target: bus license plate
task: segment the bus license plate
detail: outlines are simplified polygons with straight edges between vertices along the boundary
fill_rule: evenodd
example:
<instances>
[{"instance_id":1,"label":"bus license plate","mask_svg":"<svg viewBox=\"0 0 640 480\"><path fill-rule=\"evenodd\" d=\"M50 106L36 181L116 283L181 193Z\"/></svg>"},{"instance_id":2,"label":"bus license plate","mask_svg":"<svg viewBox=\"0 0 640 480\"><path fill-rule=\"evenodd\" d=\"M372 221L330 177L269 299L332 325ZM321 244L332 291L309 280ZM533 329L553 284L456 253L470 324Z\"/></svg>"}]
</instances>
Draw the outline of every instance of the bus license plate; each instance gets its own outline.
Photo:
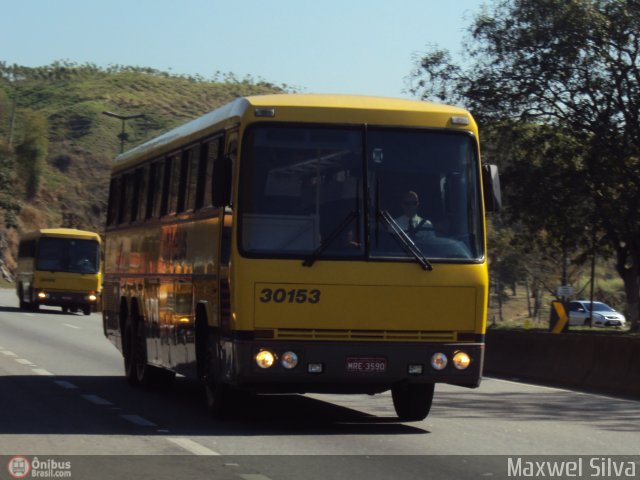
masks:
<instances>
[{"instance_id":1,"label":"bus license plate","mask_svg":"<svg viewBox=\"0 0 640 480\"><path fill-rule=\"evenodd\" d=\"M361 372L365 373L376 372L386 372L386 358L367 358L351 357L347 359L346 366L347 372Z\"/></svg>"}]
</instances>

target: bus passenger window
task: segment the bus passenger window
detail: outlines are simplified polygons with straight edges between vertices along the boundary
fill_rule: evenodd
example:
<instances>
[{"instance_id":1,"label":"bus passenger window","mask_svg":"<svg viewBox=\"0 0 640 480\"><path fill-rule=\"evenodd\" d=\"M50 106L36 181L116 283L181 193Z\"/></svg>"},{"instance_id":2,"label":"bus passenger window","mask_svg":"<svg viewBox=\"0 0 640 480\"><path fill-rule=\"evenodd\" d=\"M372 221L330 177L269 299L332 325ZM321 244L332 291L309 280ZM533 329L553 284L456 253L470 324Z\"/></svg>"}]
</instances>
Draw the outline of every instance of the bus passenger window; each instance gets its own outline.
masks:
<instances>
[{"instance_id":1,"label":"bus passenger window","mask_svg":"<svg viewBox=\"0 0 640 480\"><path fill-rule=\"evenodd\" d=\"M166 214L174 214L177 212L180 177L182 166L181 155L175 155L171 158L170 167L170 172L168 180L169 184L167 209Z\"/></svg>"},{"instance_id":2,"label":"bus passenger window","mask_svg":"<svg viewBox=\"0 0 640 480\"><path fill-rule=\"evenodd\" d=\"M161 214L162 201L163 195L164 177L165 179L164 173L165 169L164 160L160 160L152 164L151 168L149 186L150 217L155 218L159 218Z\"/></svg>"},{"instance_id":3,"label":"bus passenger window","mask_svg":"<svg viewBox=\"0 0 640 480\"><path fill-rule=\"evenodd\" d=\"M222 143L222 138L218 138L208 143L205 183L205 189L204 206L211 206L213 203L214 173L214 164L218 157L219 157Z\"/></svg>"},{"instance_id":4,"label":"bus passenger window","mask_svg":"<svg viewBox=\"0 0 640 480\"><path fill-rule=\"evenodd\" d=\"M185 211L187 203L188 186L190 174L190 151L186 150L182 152L180 159L180 164L179 181L177 190L176 211L178 213Z\"/></svg>"},{"instance_id":5,"label":"bus passenger window","mask_svg":"<svg viewBox=\"0 0 640 480\"><path fill-rule=\"evenodd\" d=\"M110 184L109 195L107 217L107 225L110 226L115 224L117 220L118 204L119 196L120 178L112 178Z\"/></svg>"},{"instance_id":6,"label":"bus passenger window","mask_svg":"<svg viewBox=\"0 0 640 480\"><path fill-rule=\"evenodd\" d=\"M156 189L156 175L157 163L153 163L146 169L148 170L146 194L144 198L145 206L145 210L144 219L150 219L153 215L154 197Z\"/></svg>"},{"instance_id":7,"label":"bus passenger window","mask_svg":"<svg viewBox=\"0 0 640 480\"><path fill-rule=\"evenodd\" d=\"M159 216L163 216L167 214L169 210L170 187L171 175L171 170L173 159L169 157L164 160L163 176L162 183L162 191L160 205L160 209Z\"/></svg>"},{"instance_id":8,"label":"bus passenger window","mask_svg":"<svg viewBox=\"0 0 640 480\"><path fill-rule=\"evenodd\" d=\"M147 199L149 167L145 166L136 172L136 182L138 186L138 190L137 201L138 204L134 214L135 219L139 221L144 221L146 218L147 204Z\"/></svg>"},{"instance_id":9,"label":"bus passenger window","mask_svg":"<svg viewBox=\"0 0 640 480\"><path fill-rule=\"evenodd\" d=\"M131 175L123 175L120 179L120 190L118 210L118 214L117 223L120 224L127 223L129 219L130 210L128 208L131 196Z\"/></svg>"},{"instance_id":10,"label":"bus passenger window","mask_svg":"<svg viewBox=\"0 0 640 480\"><path fill-rule=\"evenodd\" d=\"M130 208L131 206L130 217L130 221L135 222L138 218L139 201L140 193L140 183L141 171L139 168L136 172L130 175L133 179L132 184L132 190L131 201Z\"/></svg>"},{"instance_id":11,"label":"bus passenger window","mask_svg":"<svg viewBox=\"0 0 640 480\"><path fill-rule=\"evenodd\" d=\"M186 190L185 209L193 211L197 208L196 203L197 189L199 172L200 152L200 146L198 145L189 150L189 177Z\"/></svg>"}]
</instances>

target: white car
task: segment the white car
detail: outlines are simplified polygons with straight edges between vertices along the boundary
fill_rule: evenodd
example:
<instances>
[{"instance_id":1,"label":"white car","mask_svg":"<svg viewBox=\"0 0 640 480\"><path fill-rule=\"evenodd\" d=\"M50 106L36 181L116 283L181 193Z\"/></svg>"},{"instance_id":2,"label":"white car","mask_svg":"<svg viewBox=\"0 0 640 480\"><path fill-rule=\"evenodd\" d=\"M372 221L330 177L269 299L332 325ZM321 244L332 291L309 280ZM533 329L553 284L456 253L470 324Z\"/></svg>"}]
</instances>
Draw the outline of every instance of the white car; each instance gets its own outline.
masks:
<instances>
[{"instance_id":1,"label":"white car","mask_svg":"<svg viewBox=\"0 0 640 480\"><path fill-rule=\"evenodd\" d=\"M593 301L592 326L607 327L623 327L626 323L625 316L611 307L604 303ZM569 325L589 325L590 309L591 302L588 300L579 300L570 302L569 309Z\"/></svg>"}]
</instances>

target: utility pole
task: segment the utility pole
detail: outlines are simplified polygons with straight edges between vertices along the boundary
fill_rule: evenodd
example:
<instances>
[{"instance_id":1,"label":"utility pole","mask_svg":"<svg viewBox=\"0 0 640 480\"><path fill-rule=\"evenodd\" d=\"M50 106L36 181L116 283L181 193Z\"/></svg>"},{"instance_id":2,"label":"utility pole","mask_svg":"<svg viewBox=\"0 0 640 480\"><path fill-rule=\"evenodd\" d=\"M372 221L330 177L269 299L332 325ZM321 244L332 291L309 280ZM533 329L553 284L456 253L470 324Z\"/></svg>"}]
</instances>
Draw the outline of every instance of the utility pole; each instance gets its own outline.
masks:
<instances>
[{"instance_id":1,"label":"utility pole","mask_svg":"<svg viewBox=\"0 0 640 480\"><path fill-rule=\"evenodd\" d=\"M145 114L129 115L128 116L106 111L101 112L107 116L113 117L118 119L122 121L122 128L121 132L118 136L121 142L121 148L120 153L124 153L124 145L126 140L128 140L128 135L125 131L125 121L138 118L144 118Z\"/></svg>"}]
</instances>

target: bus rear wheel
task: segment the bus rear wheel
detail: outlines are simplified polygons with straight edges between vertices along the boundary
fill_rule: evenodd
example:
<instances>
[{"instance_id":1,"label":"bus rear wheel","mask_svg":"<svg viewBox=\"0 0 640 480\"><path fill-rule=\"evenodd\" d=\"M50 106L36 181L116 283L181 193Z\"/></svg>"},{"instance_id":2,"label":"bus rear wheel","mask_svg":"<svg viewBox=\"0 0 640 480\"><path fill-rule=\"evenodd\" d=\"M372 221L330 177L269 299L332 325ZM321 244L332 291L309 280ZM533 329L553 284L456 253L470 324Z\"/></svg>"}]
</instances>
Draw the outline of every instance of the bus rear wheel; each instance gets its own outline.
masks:
<instances>
[{"instance_id":1,"label":"bus rear wheel","mask_svg":"<svg viewBox=\"0 0 640 480\"><path fill-rule=\"evenodd\" d=\"M124 366L126 381L133 386L138 385L138 378L136 373L135 358L136 341L135 337L134 328L130 320L126 319L122 342L123 348Z\"/></svg>"},{"instance_id":2,"label":"bus rear wheel","mask_svg":"<svg viewBox=\"0 0 640 480\"><path fill-rule=\"evenodd\" d=\"M400 421L420 421L427 417L431 408L434 392L434 384L408 384L406 383L392 387L392 396L394 407Z\"/></svg>"},{"instance_id":3,"label":"bus rear wheel","mask_svg":"<svg viewBox=\"0 0 640 480\"><path fill-rule=\"evenodd\" d=\"M175 372L152 365L148 364L147 348L145 331L143 321L139 320L133 329L133 346L131 367L133 371L132 374L135 378L134 384L147 388L163 387L171 384L175 377Z\"/></svg>"}]
</instances>

